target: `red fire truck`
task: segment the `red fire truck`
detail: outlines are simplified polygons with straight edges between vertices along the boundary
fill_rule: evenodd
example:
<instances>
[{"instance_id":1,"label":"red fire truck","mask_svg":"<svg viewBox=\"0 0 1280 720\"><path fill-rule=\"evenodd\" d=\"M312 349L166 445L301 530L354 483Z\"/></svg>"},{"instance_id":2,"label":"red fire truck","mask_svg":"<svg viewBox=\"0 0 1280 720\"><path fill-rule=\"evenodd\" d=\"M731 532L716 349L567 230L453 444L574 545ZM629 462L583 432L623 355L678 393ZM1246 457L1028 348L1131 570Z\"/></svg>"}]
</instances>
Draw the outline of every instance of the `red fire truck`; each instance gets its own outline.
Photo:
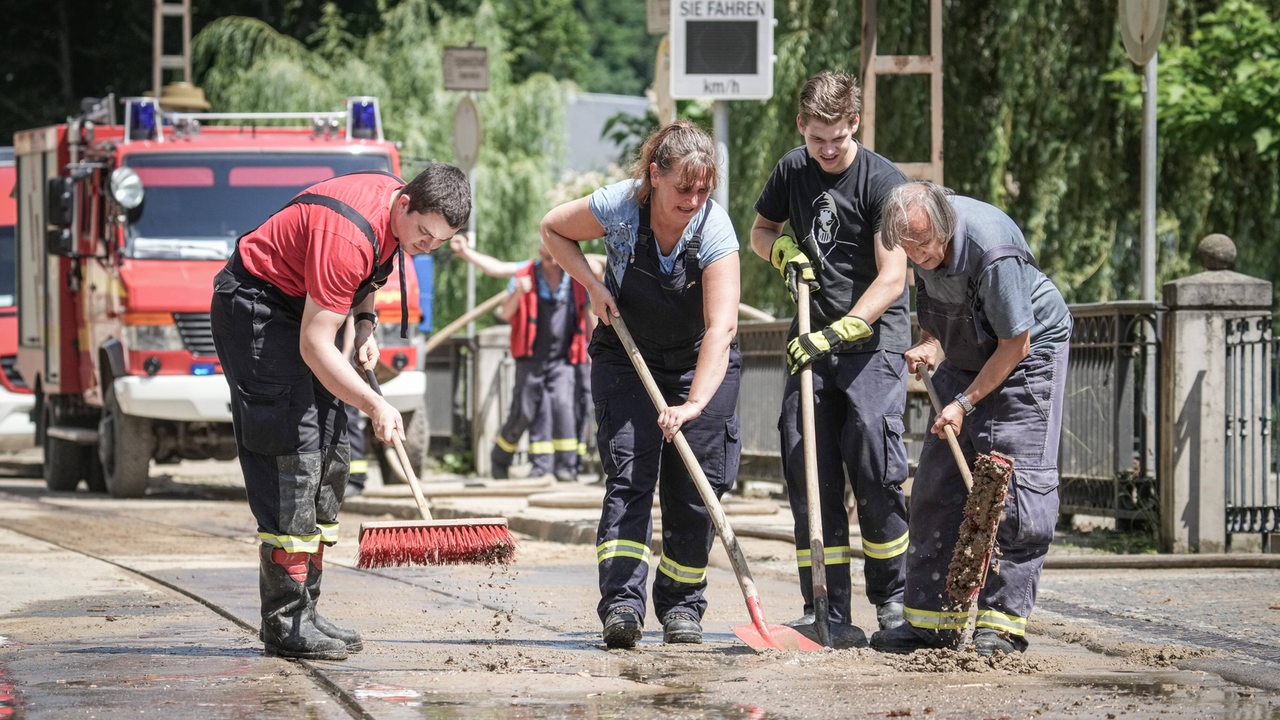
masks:
<instances>
[{"instance_id":1,"label":"red fire truck","mask_svg":"<svg viewBox=\"0 0 1280 720\"><path fill-rule=\"evenodd\" d=\"M17 331L16 274L14 263L14 225L16 220L15 175L12 147L0 147L0 451L23 450L34 444L34 427L31 417L34 396L16 372Z\"/></svg>"},{"instance_id":2,"label":"red fire truck","mask_svg":"<svg viewBox=\"0 0 1280 720\"><path fill-rule=\"evenodd\" d=\"M90 489L121 497L140 497L148 489L150 462L235 457L228 390L216 357L208 315L213 279L241 234L254 228L304 187L336 175L367 168L400 172L397 148L384 139L376 98L349 98L344 111L315 113L164 113L154 97L123 99L123 122L116 123L116 103L111 96L96 102L87 99L84 113L64 123L16 133L15 146L18 191L17 250L19 322L18 372L35 394L36 440L44 446L44 478L50 490L73 491L83 479ZM415 338L400 339L400 288L390 282L380 293L382 361L400 373L382 389L410 423L423 402L425 383L417 363ZM407 280L411 334L420 320L416 279Z\"/></svg>"}]
</instances>

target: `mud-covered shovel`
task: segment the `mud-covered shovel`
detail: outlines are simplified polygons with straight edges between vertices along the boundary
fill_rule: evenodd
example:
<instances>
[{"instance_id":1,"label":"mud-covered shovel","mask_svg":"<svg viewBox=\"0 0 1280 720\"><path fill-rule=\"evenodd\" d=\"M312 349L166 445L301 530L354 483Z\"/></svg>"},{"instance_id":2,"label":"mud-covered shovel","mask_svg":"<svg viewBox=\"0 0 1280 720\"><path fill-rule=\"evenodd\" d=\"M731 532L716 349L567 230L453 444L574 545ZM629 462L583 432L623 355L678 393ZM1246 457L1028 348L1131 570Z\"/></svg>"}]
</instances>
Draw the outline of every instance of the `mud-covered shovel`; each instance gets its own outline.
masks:
<instances>
[{"instance_id":1,"label":"mud-covered shovel","mask_svg":"<svg viewBox=\"0 0 1280 720\"><path fill-rule=\"evenodd\" d=\"M999 453L981 454L976 458L975 466L977 474L972 473L951 427L947 424L945 431L949 445L968 492L957 542L948 570L946 582L948 593L961 607L968 608L984 584L995 548L997 531L1002 516L1013 465L1013 459ZM942 405L934 387L928 367L922 363L915 368L923 380L936 415L942 413Z\"/></svg>"},{"instance_id":2,"label":"mud-covered shovel","mask_svg":"<svg viewBox=\"0 0 1280 720\"><path fill-rule=\"evenodd\" d=\"M683 433L678 431L673 440L708 511L720 539L728 555L746 602L751 624L734 628L735 635L750 647L757 650L767 648L787 650L820 650L822 646L805 637L791 627L767 624L761 603L743 553L725 515L724 510ZM612 317L612 325L659 414L667 405L641 354L621 317Z\"/></svg>"}]
</instances>

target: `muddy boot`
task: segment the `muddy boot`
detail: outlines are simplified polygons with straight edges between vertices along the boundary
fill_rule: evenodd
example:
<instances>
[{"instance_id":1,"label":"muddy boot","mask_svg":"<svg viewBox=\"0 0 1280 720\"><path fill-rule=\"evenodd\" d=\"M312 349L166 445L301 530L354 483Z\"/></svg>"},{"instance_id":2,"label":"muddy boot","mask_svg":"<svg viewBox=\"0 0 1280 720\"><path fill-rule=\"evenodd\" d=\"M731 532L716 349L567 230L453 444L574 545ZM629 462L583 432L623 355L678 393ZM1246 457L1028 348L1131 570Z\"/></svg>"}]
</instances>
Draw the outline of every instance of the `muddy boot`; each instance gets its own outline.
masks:
<instances>
[{"instance_id":1,"label":"muddy boot","mask_svg":"<svg viewBox=\"0 0 1280 720\"><path fill-rule=\"evenodd\" d=\"M318 599L321 593L320 588L323 570L322 563L325 545L321 544L320 551L311 556L307 577L306 585L310 598L313 622L317 629L328 636L342 641L346 646L348 653L356 653L363 650L362 638L356 631L339 627L335 625L318 613L317 606Z\"/></svg>"},{"instance_id":2,"label":"muddy boot","mask_svg":"<svg viewBox=\"0 0 1280 720\"><path fill-rule=\"evenodd\" d=\"M1028 644L1024 637L1018 636L988 628L979 628L974 631L973 640L974 648L977 654L983 656L991 656L997 652L1010 655L1016 652L1025 652Z\"/></svg>"},{"instance_id":3,"label":"muddy boot","mask_svg":"<svg viewBox=\"0 0 1280 720\"><path fill-rule=\"evenodd\" d=\"M949 648L954 650L956 633L952 631L933 631L921 629L904 622L899 626L873 633L869 642L871 648L883 652L908 654L916 650Z\"/></svg>"},{"instance_id":4,"label":"muddy boot","mask_svg":"<svg viewBox=\"0 0 1280 720\"><path fill-rule=\"evenodd\" d=\"M900 602L888 601L877 606L877 619L880 630L889 630L897 627L901 625L905 622L903 615L903 604Z\"/></svg>"},{"instance_id":5,"label":"muddy boot","mask_svg":"<svg viewBox=\"0 0 1280 720\"><path fill-rule=\"evenodd\" d=\"M307 585L311 554L303 552L292 553L263 544L260 548L260 585L262 622L260 633L266 655L293 658L323 660L344 660L348 655L345 643L321 632L313 622L314 611Z\"/></svg>"}]
</instances>

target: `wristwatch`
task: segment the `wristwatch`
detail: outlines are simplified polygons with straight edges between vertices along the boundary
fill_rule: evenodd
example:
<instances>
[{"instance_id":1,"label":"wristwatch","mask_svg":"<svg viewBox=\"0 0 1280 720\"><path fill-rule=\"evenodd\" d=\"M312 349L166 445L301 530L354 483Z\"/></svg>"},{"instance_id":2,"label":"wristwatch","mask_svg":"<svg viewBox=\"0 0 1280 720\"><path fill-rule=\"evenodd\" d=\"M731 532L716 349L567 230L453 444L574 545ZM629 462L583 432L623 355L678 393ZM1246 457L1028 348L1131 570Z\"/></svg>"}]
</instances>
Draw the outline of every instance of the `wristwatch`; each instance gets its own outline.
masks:
<instances>
[{"instance_id":1,"label":"wristwatch","mask_svg":"<svg viewBox=\"0 0 1280 720\"><path fill-rule=\"evenodd\" d=\"M975 409L971 402L968 399L964 392L960 392L952 399L960 405L966 416L972 414Z\"/></svg>"},{"instance_id":2,"label":"wristwatch","mask_svg":"<svg viewBox=\"0 0 1280 720\"><path fill-rule=\"evenodd\" d=\"M378 318L375 312L360 312L355 314L355 321L367 320L376 328L378 324Z\"/></svg>"}]
</instances>

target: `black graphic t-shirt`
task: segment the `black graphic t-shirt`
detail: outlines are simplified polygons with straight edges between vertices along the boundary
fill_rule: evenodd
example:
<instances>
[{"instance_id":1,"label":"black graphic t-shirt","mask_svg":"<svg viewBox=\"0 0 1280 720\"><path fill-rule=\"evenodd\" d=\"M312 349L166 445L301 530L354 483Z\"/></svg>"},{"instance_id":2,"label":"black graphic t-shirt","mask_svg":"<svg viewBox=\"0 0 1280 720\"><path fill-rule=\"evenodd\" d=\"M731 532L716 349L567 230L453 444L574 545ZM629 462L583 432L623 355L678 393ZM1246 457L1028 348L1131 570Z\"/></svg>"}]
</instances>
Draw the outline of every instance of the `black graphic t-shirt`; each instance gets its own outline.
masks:
<instances>
[{"instance_id":1,"label":"black graphic t-shirt","mask_svg":"<svg viewBox=\"0 0 1280 720\"><path fill-rule=\"evenodd\" d=\"M818 329L846 315L878 274L874 246L883 200L894 187L907 181L902 172L889 160L859 145L854 161L844 172L834 175L825 173L803 146L791 150L780 159L765 185L755 205L756 212L767 219L788 224L801 247L816 247L822 255L821 290L811 297L813 328ZM872 326L873 338L855 349L859 352L883 349L894 352L903 352L910 346L911 332L907 288L905 282L902 294ZM812 244L803 243L806 236L812 236Z\"/></svg>"}]
</instances>

